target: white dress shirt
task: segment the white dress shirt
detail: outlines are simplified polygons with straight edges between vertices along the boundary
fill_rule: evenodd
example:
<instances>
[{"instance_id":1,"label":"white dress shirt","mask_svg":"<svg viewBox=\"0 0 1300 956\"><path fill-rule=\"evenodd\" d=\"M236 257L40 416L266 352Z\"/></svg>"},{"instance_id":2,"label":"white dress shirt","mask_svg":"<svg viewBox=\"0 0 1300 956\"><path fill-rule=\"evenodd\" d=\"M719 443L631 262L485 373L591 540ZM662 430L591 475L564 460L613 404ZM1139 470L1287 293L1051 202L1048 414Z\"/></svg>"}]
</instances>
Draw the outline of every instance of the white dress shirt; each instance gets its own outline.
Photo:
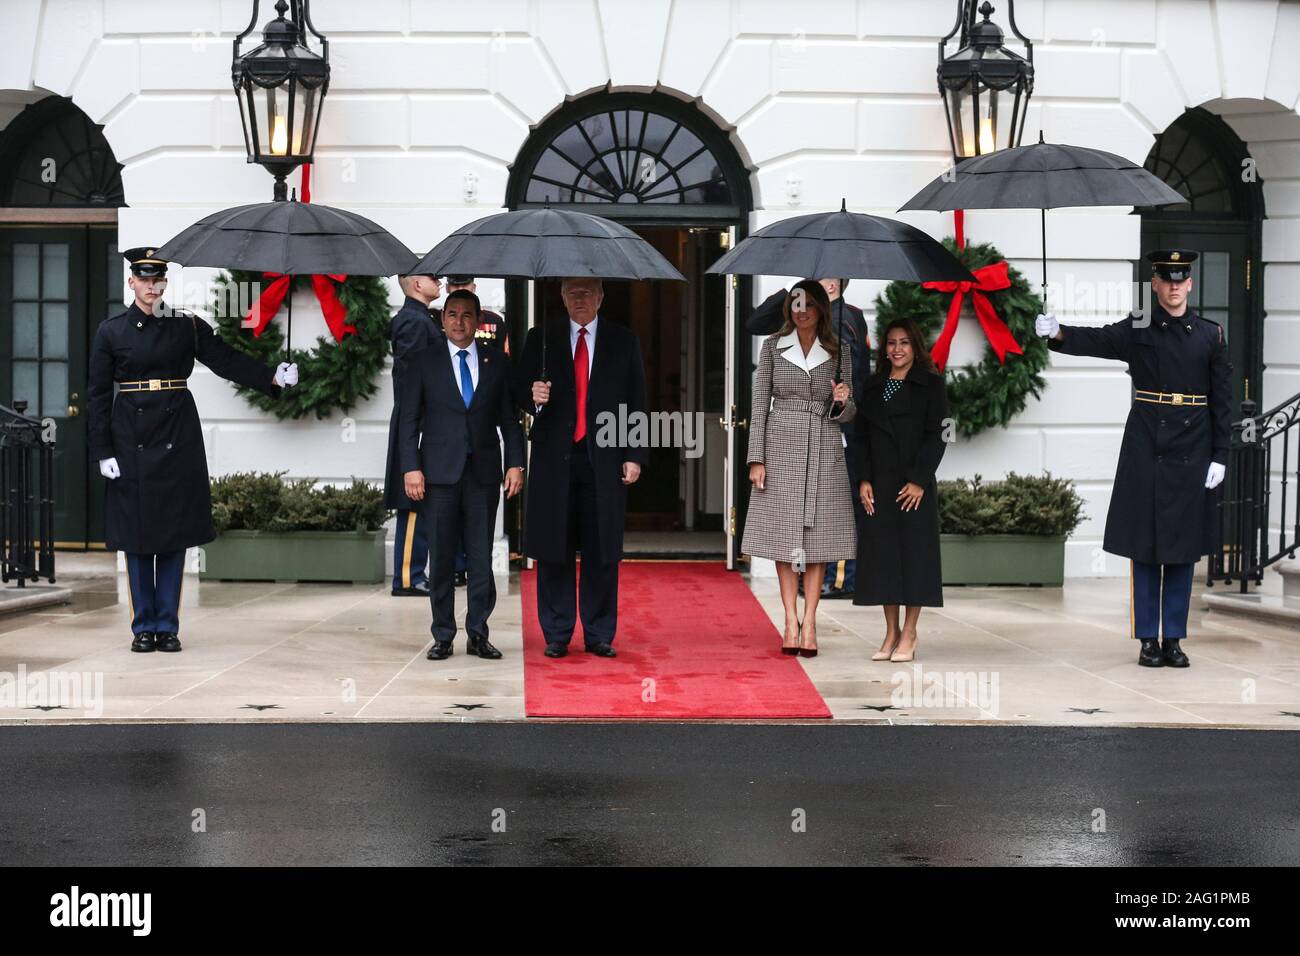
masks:
<instances>
[{"instance_id":1,"label":"white dress shirt","mask_svg":"<svg viewBox=\"0 0 1300 956\"><path fill-rule=\"evenodd\" d=\"M469 367L473 389L477 389L479 378L479 361L476 341L472 341L464 350L467 351L466 362ZM449 349L454 381L458 392L461 391L460 357L458 353L462 350L449 337L446 341Z\"/></svg>"}]
</instances>

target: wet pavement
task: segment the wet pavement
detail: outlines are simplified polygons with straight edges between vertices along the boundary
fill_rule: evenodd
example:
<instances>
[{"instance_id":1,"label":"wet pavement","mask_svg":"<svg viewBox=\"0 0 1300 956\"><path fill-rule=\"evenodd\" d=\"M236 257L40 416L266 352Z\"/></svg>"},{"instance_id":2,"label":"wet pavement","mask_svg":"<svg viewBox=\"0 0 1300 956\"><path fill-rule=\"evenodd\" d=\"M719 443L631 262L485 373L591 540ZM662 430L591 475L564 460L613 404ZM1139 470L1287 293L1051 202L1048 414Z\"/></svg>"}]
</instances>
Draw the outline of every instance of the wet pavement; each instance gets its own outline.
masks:
<instances>
[{"instance_id":1,"label":"wet pavement","mask_svg":"<svg viewBox=\"0 0 1300 956\"><path fill-rule=\"evenodd\" d=\"M500 723L328 723L9 726L0 735L0 860L7 864L72 865L136 864L502 864L1295 865L1300 862L1300 755L1293 735L1274 731L978 726Z\"/></svg>"}]
</instances>

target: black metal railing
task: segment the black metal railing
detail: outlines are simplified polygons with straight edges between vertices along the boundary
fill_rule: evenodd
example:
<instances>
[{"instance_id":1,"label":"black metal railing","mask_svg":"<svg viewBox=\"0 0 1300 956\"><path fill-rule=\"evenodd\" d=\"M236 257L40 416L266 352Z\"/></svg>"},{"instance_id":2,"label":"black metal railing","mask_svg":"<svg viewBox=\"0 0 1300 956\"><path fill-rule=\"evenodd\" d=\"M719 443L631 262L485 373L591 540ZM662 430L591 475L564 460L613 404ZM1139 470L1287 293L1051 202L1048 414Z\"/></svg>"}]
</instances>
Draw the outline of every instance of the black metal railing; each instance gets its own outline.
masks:
<instances>
[{"instance_id":1,"label":"black metal railing","mask_svg":"<svg viewBox=\"0 0 1300 956\"><path fill-rule=\"evenodd\" d=\"M15 580L19 588L42 577L53 583L55 572L53 542L53 435L40 420L26 416L26 401L15 401L12 409L0 405L0 582Z\"/></svg>"},{"instance_id":2,"label":"black metal railing","mask_svg":"<svg viewBox=\"0 0 1300 956\"><path fill-rule=\"evenodd\" d=\"M1220 549L1210 556L1207 586L1219 582L1238 586L1242 594L1262 582L1265 568L1284 557L1294 558L1300 543L1300 393L1262 415L1255 415L1257 404L1249 400L1242 403L1242 419L1234 424L1224 495L1219 506Z\"/></svg>"}]
</instances>

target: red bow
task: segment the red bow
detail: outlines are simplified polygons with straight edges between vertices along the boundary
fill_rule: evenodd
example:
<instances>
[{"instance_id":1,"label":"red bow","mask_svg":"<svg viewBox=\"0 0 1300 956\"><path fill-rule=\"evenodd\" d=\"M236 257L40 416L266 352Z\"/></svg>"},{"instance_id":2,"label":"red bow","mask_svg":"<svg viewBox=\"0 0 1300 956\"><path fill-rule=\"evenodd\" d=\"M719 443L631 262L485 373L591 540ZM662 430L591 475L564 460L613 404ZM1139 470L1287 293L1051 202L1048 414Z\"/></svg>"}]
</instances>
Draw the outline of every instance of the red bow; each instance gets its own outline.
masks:
<instances>
[{"instance_id":1,"label":"red bow","mask_svg":"<svg viewBox=\"0 0 1300 956\"><path fill-rule=\"evenodd\" d=\"M1000 362L1005 363L1005 353L1024 354L1005 323L997 314L984 293L1009 288L1011 284L1008 273L1008 262L1002 261L973 271L976 281L946 282L939 281L922 283L925 288L953 294L944 328L931 349L931 355L940 372L946 367L952 339L956 332L959 314L967 291L972 293L974 310L988 340Z\"/></svg>"},{"instance_id":2,"label":"red bow","mask_svg":"<svg viewBox=\"0 0 1300 956\"><path fill-rule=\"evenodd\" d=\"M356 327L346 323L347 312L337 295L333 282L343 282L347 275L327 275L315 274L311 276L313 287L328 326L336 341L341 341L345 334L356 334ZM245 326L252 326L254 337L259 337L267 324L278 312L289 291L291 276L274 273L264 273L264 277L273 280L264 290L245 318Z\"/></svg>"}]
</instances>

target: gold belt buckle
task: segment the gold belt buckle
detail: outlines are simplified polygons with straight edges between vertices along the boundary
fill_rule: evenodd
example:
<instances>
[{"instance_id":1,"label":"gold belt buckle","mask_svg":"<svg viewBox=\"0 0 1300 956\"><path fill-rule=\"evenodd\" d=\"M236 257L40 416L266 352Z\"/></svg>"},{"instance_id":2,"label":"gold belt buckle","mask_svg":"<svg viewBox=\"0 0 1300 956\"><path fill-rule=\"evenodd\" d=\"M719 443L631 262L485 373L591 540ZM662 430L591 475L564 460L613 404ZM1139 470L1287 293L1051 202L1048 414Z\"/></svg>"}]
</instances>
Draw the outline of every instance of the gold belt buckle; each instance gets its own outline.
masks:
<instances>
[{"instance_id":1,"label":"gold belt buckle","mask_svg":"<svg viewBox=\"0 0 1300 956\"><path fill-rule=\"evenodd\" d=\"M1172 393L1172 404L1177 406L1184 404L1184 397L1183 393Z\"/></svg>"},{"instance_id":2,"label":"gold belt buckle","mask_svg":"<svg viewBox=\"0 0 1300 956\"><path fill-rule=\"evenodd\" d=\"M150 379L148 382L148 387L150 391L157 391L162 389L162 379Z\"/></svg>"}]
</instances>

